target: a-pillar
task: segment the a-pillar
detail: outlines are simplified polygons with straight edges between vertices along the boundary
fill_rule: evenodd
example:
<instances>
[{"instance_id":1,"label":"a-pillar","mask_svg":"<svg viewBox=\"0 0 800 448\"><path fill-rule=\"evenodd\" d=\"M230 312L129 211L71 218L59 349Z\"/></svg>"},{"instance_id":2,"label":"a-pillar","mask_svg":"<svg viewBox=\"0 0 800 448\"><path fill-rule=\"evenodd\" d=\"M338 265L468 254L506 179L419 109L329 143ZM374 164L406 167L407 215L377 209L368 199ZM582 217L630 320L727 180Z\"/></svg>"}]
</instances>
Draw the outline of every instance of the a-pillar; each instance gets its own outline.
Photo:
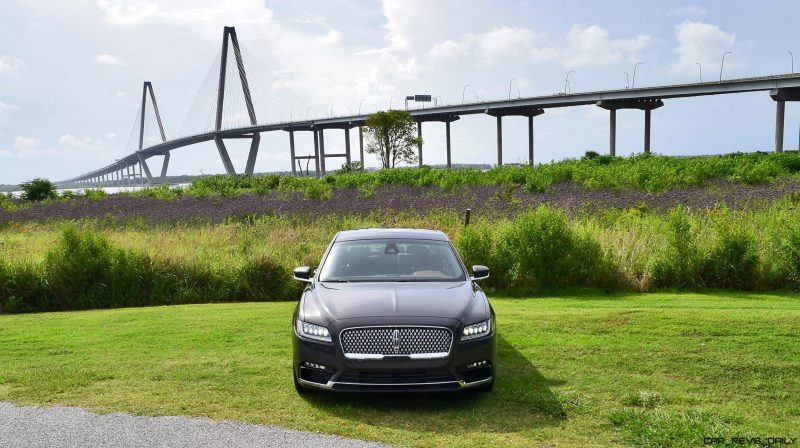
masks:
<instances>
[{"instance_id":1,"label":"a-pillar","mask_svg":"<svg viewBox=\"0 0 800 448\"><path fill-rule=\"evenodd\" d=\"M346 163L349 165L351 162L350 141L350 131L349 127L344 129L345 137L345 151Z\"/></svg>"},{"instance_id":2,"label":"a-pillar","mask_svg":"<svg viewBox=\"0 0 800 448\"><path fill-rule=\"evenodd\" d=\"M293 130L289 130L289 138L291 162L292 175L295 176L296 174L296 166L295 151L294 132Z\"/></svg>"}]
</instances>

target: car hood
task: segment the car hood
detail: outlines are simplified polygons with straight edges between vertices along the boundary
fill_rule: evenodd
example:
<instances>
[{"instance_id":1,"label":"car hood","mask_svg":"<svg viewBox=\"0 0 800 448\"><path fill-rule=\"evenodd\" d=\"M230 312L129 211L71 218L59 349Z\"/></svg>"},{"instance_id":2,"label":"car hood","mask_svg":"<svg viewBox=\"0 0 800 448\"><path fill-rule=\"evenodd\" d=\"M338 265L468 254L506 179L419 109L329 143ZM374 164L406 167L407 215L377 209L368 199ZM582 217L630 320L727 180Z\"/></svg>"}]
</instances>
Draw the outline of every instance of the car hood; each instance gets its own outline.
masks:
<instances>
[{"instance_id":1,"label":"car hood","mask_svg":"<svg viewBox=\"0 0 800 448\"><path fill-rule=\"evenodd\" d=\"M469 282L432 282L330 283L320 282L307 292L304 298L303 310L304 318L325 325L336 320L369 317L435 317L456 319L462 322L474 315L483 316L489 312L483 293Z\"/></svg>"}]
</instances>

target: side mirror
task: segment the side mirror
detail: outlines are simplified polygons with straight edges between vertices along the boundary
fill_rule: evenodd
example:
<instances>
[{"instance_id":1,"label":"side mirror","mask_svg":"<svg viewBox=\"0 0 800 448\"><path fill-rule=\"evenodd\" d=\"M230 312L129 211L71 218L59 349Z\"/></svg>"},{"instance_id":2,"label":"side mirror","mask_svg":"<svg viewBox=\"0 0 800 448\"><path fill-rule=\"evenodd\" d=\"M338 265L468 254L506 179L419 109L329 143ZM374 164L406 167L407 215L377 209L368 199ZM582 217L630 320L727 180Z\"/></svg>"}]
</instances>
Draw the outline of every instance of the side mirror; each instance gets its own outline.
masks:
<instances>
[{"instance_id":1,"label":"side mirror","mask_svg":"<svg viewBox=\"0 0 800 448\"><path fill-rule=\"evenodd\" d=\"M301 266L303 267L298 267L294 269L293 274L294 279L298 280L302 282L311 283L312 272L312 268L308 266Z\"/></svg>"},{"instance_id":2,"label":"side mirror","mask_svg":"<svg viewBox=\"0 0 800 448\"><path fill-rule=\"evenodd\" d=\"M473 265L472 269L473 273L472 280L477 281L485 279L489 277L489 268L485 266L481 265Z\"/></svg>"}]
</instances>

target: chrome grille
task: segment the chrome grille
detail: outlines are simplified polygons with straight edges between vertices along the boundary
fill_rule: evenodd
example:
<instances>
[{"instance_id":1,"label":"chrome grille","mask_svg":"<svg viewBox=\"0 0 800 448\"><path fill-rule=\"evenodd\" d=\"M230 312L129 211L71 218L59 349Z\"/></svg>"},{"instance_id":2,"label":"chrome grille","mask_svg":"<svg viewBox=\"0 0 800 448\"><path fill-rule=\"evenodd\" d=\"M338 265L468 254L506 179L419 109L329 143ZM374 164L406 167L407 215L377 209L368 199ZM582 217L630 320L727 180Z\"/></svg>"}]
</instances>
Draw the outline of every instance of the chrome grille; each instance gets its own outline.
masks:
<instances>
[{"instance_id":1,"label":"chrome grille","mask_svg":"<svg viewBox=\"0 0 800 448\"><path fill-rule=\"evenodd\" d=\"M345 329L339 334L342 348L346 356L351 357L379 358L384 356L401 355L424 357L444 357L449 353L453 337L451 330L441 327L388 326L384 327L364 327Z\"/></svg>"}]
</instances>

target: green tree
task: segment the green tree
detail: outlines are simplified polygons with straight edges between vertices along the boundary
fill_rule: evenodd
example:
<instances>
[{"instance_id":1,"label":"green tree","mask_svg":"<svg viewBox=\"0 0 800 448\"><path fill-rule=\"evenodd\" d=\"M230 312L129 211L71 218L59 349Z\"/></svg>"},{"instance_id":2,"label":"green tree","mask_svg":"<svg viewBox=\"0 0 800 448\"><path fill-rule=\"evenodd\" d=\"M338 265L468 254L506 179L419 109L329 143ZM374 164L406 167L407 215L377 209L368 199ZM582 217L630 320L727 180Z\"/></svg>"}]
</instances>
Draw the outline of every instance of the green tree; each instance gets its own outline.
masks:
<instances>
[{"instance_id":1,"label":"green tree","mask_svg":"<svg viewBox=\"0 0 800 448\"><path fill-rule=\"evenodd\" d=\"M55 185L47 179L41 178L37 178L30 181L25 182L20 185L24 193L22 198L32 201L38 201L57 197L57 194Z\"/></svg>"},{"instance_id":2,"label":"green tree","mask_svg":"<svg viewBox=\"0 0 800 448\"><path fill-rule=\"evenodd\" d=\"M365 122L366 128L365 132L368 140L366 152L377 155L381 161L383 168L394 168L398 162L413 163L417 161L417 155L415 147L422 142L421 138L415 136L415 121L409 112L401 110L378 111L368 117Z\"/></svg>"}]
</instances>

